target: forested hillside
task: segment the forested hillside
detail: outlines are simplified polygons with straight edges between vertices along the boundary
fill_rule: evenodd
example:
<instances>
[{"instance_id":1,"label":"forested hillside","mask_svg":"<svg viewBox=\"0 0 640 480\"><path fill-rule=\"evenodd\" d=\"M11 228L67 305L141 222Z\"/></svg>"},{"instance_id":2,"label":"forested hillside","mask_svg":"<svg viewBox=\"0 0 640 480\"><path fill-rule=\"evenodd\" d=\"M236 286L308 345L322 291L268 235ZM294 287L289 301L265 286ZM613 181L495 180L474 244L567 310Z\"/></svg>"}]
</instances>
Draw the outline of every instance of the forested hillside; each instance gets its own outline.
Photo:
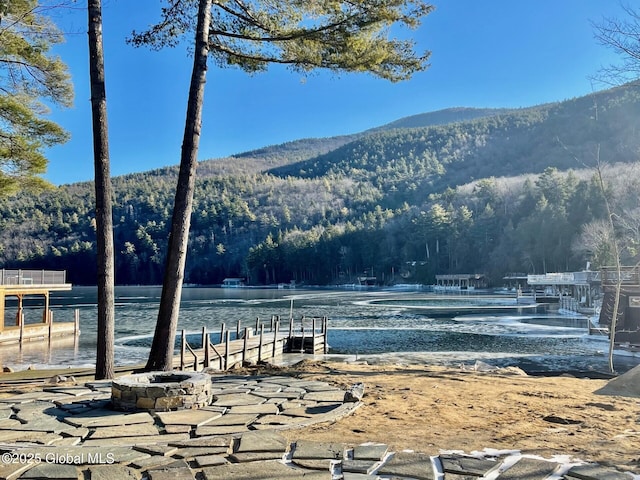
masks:
<instances>
[{"instance_id":1,"label":"forested hillside","mask_svg":"<svg viewBox=\"0 0 640 480\"><path fill-rule=\"evenodd\" d=\"M361 134L324 139L308 139L200 163L186 276L188 283L214 284L229 276L247 277L252 284L296 281L309 284L348 283L360 275L376 276L380 283L432 282L436 273L487 273L496 285L507 271L536 273L582 269L588 259L594 267L612 262L603 223L604 207L600 190L593 178L597 161L611 165L603 169L616 213L620 239L624 241L626 261L633 261L640 238L638 167L640 152L640 91L627 86L563 102L517 110L456 109L411 117ZM95 226L91 183L65 185L37 196L21 195L0 201L0 268L65 268L72 283L87 284L95 283ZM119 284L160 284L177 169L167 168L115 178L114 222L116 250L116 279ZM472 119L460 121L455 111ZM454 123L441 124L450 115Z\"/></svg>"},{"instance_id":2,"label":"forested hillside","mask_svg":"<svg viewBox=\"0 0 640 480\"><path fill-rule=\"evenodd\" d=\"M442 125L467 121L483 117L495 116L508 113L514 110L505 109L471 108L461 107L457 107L405 117L397 120L390 123L367 131L367 133L374 133L372 132L404 128L417 128L429 126Z\"/></svg>"}]
</instances>

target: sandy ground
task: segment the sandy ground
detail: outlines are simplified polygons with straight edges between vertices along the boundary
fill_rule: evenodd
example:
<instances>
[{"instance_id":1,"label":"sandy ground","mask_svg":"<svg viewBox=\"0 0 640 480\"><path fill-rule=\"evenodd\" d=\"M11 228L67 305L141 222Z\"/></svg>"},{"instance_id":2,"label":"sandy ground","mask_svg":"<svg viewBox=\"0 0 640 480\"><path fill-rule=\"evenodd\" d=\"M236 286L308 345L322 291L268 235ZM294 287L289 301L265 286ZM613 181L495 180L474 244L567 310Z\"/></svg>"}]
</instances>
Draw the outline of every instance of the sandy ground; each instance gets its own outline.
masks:
<instances>
[{"instance_id":1,"label":"sandy ground","mask_svg":"<svg viewBox=\"0 0 640 480\"><path fill-rule=\"evenodd\" d=\"M481 451L485 448L503 450L519 450L524 454L536 454L548 458L559 454L586 461L593 461L640 473L640 398L598 395L593 393L608 381L565 377L533 377L495 373L470 372L438 367L353 365L334 363L314 363L305 365L298 373L300 377L329 381L346 388L357 382L365 382L366 390L363 405L353 414L333 424L326 424L288 433L290 437L351 443L380 442L390 444L393 450L409 449L437 455L441 450Z\"/></svg>"},{"instance_id":2,"label":"sandy ground","mask_svg":"<svg viewBox=\"0 0 640 480\"><path fill-rule=\"evenodd\" d=\"M502 372L477 372L451 368L420 366L374 366L370 365L304 361L294 366L269 372L251 370L230 372L252 374L259 373L290 374L303 378L327 381L346 389L358 382L365 383L365 394L361 407L352 414L336 422L283 432L290 440L299 439L343 442L354 445L366 442L379 442L389 444L392 450L410 449L434 455L447 450L455 450L469 453L486 449L519 450L524 454L535 454L550 458L555 455L568 455L574 459L597 462L640 474L640 398L596 394L595 391L607 385L607 380L580 379L571 377L532 377ZM42 388L42 379L59 372L25 372L0 376L0 397L12 392ZM633 388L640 393L640 369L636 378L632 378ZM78 373L77 382L89 381L89 377Z\"/></svg>"}]
</instances>

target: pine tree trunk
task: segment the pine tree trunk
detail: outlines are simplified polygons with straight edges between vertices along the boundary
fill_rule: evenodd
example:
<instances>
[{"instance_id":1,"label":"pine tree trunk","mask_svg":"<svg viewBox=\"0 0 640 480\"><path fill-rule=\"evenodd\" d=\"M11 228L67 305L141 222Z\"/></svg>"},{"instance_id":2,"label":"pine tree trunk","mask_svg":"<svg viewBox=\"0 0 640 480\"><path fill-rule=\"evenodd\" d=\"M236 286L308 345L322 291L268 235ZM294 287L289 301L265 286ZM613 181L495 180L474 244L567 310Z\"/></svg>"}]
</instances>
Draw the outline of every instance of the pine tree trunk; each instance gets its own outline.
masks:
<instances>
[{"instance_id":1,"label":"pine tree trunk","mask_svg":"<svg viewBox=\"0 0 640 480\"><path fill-rule=\"evenodd\" d=\"M108 379L114 377L114 322L115 318L114 303L114 257L112 211L112 191L108 142L108 132L102 33L101 0L88 0L88 26L89 46L94 155L96 204L97 267L98 311L97 326L96 379Z\"/></svg>"},{"instance_id":2,"label":"pine tree trunk","mask_svg":"<svg viewBox=\"0 0 640 480\"><path fill-rule=\"evenodd\" d=\"M213 0L200 0L199 4L194 61L189 93L185 128L181 154L180 167L176 191L161 298L156 327L146 370L166 371L173 369L173 355L187 251L196 174L197 158L200 137L202 110L206 77L211 4Z\"/></svg>"}]
</instances>

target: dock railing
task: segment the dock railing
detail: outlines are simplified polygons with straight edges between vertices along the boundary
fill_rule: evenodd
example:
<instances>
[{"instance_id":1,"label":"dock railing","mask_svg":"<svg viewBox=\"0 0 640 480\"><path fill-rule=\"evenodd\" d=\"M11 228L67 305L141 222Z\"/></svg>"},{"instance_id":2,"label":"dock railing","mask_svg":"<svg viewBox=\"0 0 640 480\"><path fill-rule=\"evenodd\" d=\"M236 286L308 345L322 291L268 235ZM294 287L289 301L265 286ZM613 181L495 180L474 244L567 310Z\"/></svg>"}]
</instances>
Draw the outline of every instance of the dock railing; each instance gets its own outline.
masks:
<instances>
[{"instance_id":1,"label":"dock railing","mask_svg":"<svg viewBox=\"0 0 640 480\"><path fill-rule=\"evenodd\" d=\"M575 281L573 273L548 273L546 274L529 274L527 277L527 283L530 285L540 285L573 284Z\"/></svg>"},{"instance_id":2,"label":"dock railing","mask_svg":"<svg viewBox=\"0 0 640 480\"><path fill-rule=\"evenodd\" d=\"M240 322L236 325L235 339L231 341L231 330L223 323L220 330L218 344L214 344L211 340L212 335L217 337L217 333L208 332L206 327L202 327L201 348L192 346L186 338L198 335L193 332L189 334L183 329L181 333L181 344L179 358L174 359L174 365L182 370L192 368L196 371L201 368L214 368L222 371L227 370L235 364L244 364L249 361L259 363L272 360L285 353L328 353L328 317L303 317L299 320L290 319L288 327L281 329L279 316L273 315L270 323L263 323L256 317L255 329L251 327L242 327Z\"/></svg>"},{"instance_id":3,"label":"dock railing","mask_svg":"<svg viewBox=\"0 0 640 480\"><path fill-rule=\"evenodd\" d=\"M6 269L0 269L0 285L9 285L13 286L22 285L62 285L66 284L66 271L38 270Z\"/></svg>"},{"instance_id":4,"label":"dock railing","mask_svg":"<svg viewBox=\"0 0 640 480\"><path fill-rule=\"evenodd\" d=\"M619 279L622 286L640 286L640 270L634 266L625 266L620 269L620 276L618 277L617 267L603 267L601 270L601 282L603 286L615 286L618 282Z\"/></svg>"}]
</instances>

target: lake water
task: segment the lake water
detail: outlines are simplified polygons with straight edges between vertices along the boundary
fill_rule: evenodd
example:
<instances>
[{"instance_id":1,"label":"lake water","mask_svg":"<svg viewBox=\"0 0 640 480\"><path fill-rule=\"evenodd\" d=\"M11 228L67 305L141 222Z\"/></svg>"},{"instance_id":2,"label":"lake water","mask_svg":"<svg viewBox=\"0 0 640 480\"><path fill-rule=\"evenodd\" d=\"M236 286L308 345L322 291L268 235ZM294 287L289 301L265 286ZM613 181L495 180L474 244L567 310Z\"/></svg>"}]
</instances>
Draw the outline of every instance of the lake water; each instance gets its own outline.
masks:
<instances>
[{"instance_id":1,"label":"lake water","mask_svg":"<svg viewBox=\"0 0 640 480\"><path fill-rule=\"evenodd\" d=\"M329 316L330 354L376 362L438 364L473 364L477 359L496 366L518 366L529 372L568 371L607 372L607 343L602 337L586 335L586 320L546 312L545 308L518 306L513 298L463 295L444 296L415 291L299 290L254 289L184 288L178 328L196 334L204 326L212 333L214 342L218 340L221 323L234 330L238 319L245 326L254 326L256 316L267 321L275 314L288 319L292 300L294 319L304 316ZM71 292L53 292L51 300L55 321L72 321L75 308L80 311L81 335L76 343L71 339L55 342L51 349L35 346L0 348L0 363L20 369L30 366L89 366L95 364L96 332L96 289L91 287L75 287ZM117 287L116 292L116 365L145 363L155 325L161 291L160 287ZM640 359L619 358L615 364L620 372L640 363Z\"/></svg>"}]
</instances>

